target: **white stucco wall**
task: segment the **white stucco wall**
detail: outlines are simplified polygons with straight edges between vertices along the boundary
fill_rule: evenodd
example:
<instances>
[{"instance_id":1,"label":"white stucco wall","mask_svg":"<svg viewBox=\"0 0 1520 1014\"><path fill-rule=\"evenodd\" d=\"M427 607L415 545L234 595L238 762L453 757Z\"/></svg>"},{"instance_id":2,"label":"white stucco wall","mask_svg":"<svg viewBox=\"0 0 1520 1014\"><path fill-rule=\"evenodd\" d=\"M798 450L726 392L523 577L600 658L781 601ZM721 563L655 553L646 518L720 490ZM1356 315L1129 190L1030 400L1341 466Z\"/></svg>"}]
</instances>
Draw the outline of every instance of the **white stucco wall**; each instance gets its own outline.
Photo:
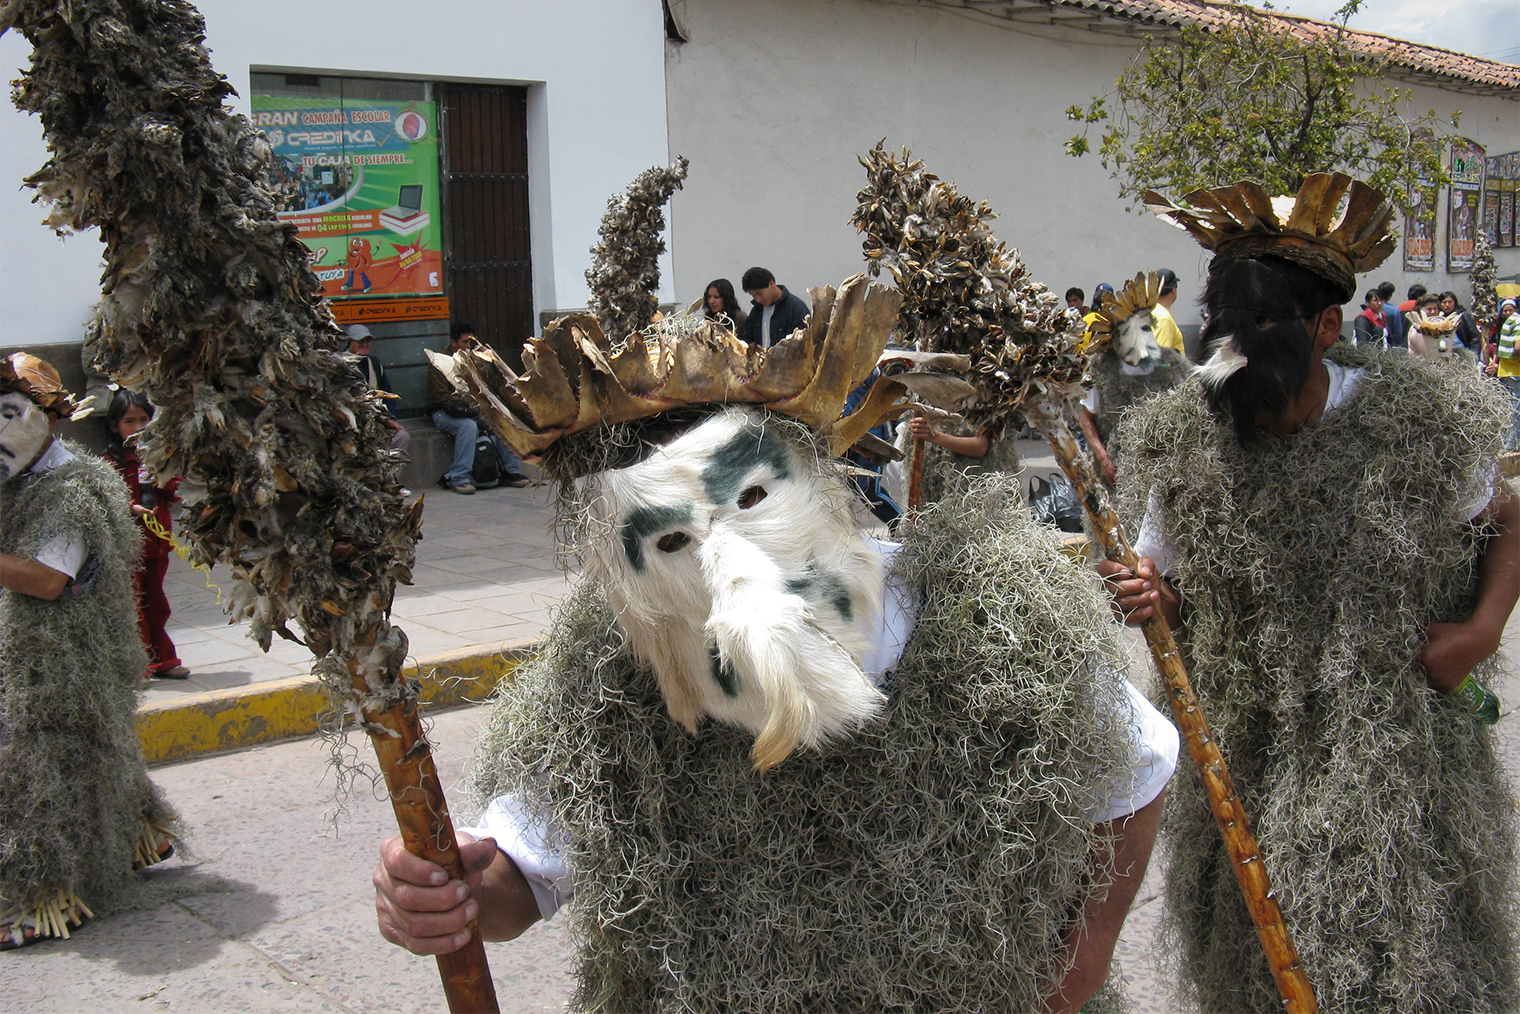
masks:
<instances>
[{"instance_id":1,"label":"white stucco wall","mask_svg":"<svg viewBox=\"0 0 1520 1014\"><path fill-rule=\"evenodd\" d=\"M246 114L250 67L296 69L362 76L398 76L423 80L463 79L529 86L530 213L533 242L535 310L583 306L588 298L583 275L607 198L647 167L665 161L667 151L661 9L658 0L450 0L423 6L401 0L329 0L321 5L320 28L313 28L309 0L199 0L214 65L240 91L234 107ZM0 120L0 256L0 346L79 340L80 324L98 296L101 245L95 236L79 236L63 244L37 224L42 215L18 183L47 160L40 124L5 103ZM24 38L12 31L0 39L0 64L11 78L28 63L30 50Z\"/></svg>"},{"instance_id":2,"label":"white stucco wall","mask_svg":"<svg viewBox=\"0 0 1520 1014\"><path fill-rule=\"evenodd\" d=\"M891 147L908 146L935 172L998 211L997 236L1020 250L1035 277L1059 293L1074 284L1090 295L1096 281L1121 282L1139 270L1171 266L1180 276L1181 296L1173 311L1183 325L1200 322L1196 304L1208 258L1185 233L1125 209L1116 185L1094 155L1074 160L1063 153L1063 141L1077 131L1063 110L1108 90L1138 43L1066 29L1018 27L986 17L934 7L855 0L686 0L683 8L691 41L666 44L671 147L692 159L691 176L673 202L675 284L679 299L693 299L717 276L737 284L746 267L763 264L793 291L841 280L862 267L859 237L847 223L865 174L855 159L884 136ZM1520 147L1520 103L1418 89L1415 108L1464 109L1463 132L1501 151ZM1433 290L1456 282L1465 299L1466 279L1437 273L1419 278ZM1501 275L1520 270L1520 251L1503 251ZM1403 278L1393 258L1375 277Z\"/></svg>"}]
</instances>

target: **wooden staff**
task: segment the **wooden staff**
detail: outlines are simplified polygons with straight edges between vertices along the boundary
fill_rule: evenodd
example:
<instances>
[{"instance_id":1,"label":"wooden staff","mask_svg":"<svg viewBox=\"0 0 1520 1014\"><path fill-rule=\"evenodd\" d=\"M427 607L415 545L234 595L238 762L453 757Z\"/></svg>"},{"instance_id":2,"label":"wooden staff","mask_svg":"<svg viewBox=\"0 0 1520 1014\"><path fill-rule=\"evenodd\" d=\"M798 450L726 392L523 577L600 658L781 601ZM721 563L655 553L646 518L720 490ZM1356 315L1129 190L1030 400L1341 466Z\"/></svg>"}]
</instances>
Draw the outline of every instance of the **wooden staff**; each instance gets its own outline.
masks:
<instances>
[{"instance_id":1,"label":"wooden staff","mask_svg":"<svg viewBox=\"0 0 1520 1014\"><path fill-rule=\"evenodd\" d=\"M405 847L410 853L442 866L451 880L465 880L465 873L448 809L429 745L422 731L415 694L409 694L404 701L384 710L363 709L363 717L384 776ZM436 960L449 1009L454 1014L496 1014L499 1009L477 919L469 922L470 941L463 949L437 956ZM365 674L356 662L349 663L356 697L362 701L370 694Z\"/></svg>"},{"instance_id":2,"label":"wooden staff","mask_svg":"<svg viewBox=\"0 0 1520 1014\"><path fill-rule=\"evenodd\" d=\"M1281 993L1287 1014L1313 1014L1318 1011L1317 1001L1274 896L1267 871L1247 817L1190 682L1171 631L1157 608L1141 626L1207 794L1258 935ZM1126 539L1119 519L1087 455L1083 454L1059 410L1046 403L1026 407L1028 419L1044 434L1084 506L1105 557L1135 571L1139 558Z\"/></svg>"},{"instance_id":3,"label":"wooden staff","mask_svg":"<svg viewBox=\"0 0 1520 1014\"><path fill-rule=\"evenodd\" d=\"M925 440L914 436L913 443L908 494L908 510L915 512L920 508L925 462Z\"/></svg>"}]
</instances>

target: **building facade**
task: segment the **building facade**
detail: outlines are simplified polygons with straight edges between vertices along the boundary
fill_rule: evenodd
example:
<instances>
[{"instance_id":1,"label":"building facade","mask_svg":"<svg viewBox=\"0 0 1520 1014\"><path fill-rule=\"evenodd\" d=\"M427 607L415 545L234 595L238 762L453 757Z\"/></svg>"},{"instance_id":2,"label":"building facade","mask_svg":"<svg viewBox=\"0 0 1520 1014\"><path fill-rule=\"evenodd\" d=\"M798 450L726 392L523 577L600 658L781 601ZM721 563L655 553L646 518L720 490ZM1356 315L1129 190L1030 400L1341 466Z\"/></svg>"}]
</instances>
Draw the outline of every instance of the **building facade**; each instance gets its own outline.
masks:
<instances>
[{"instance_id":1,"label":"building facade","mask_svg":"<svg viewBox=\"0 0 1520 1014\"><path fill-rule=\"evenodd\" d=\"M937 173L998 212L997 235L1020 250L1035 277L1058 291L1170 266L1182 279L1177 320L1194 329L1206 258L1186 235L1127 208L1096 156L1072 160L1062 149L1073 128L1064 111L1108 90L1146 35L1162 35L1210 6L1181 0L587 0L451 0L423 9L393 0L315 5L289 0L201 0L213 62L240 92L233 105L272 132L286 211L301 226L340 321L366 321L409 414L422 410L423 347L441 348L451 320L467 320L508 356L552 314L586 305L585 269L607 199L646 167L686 155L691 175L673 200L661 301L685 304L720 276L736 282L750 265L766 266L792 291L838 282L862 268L860 241L848 222L865 175L855 158L879 141L911 149ZM0 188L0 259L8 284L0 294L0 347L76 344L98 291L100 243L90 235L58 242L19 182L47 160L39 123L9 107L0 112L0 172L15 185ZM1461 132L1488 160L1520 150L1520 68L1366 36L1405 53L1411 109L1461 110ZM1430 270L1414 269L1398 254L1366 280L1468 292L1467 274L1451 270L1450 252L1460 245L1465 193L1443 195L1429 237ZM1480 174L1475 214L1501 213L1502 181ZM26 40L11 32L0 40L0 60L17 69L28 59ZM1500 277L1520 275L1520 247L1497 249Z\"/></svg>"}]
</instances>

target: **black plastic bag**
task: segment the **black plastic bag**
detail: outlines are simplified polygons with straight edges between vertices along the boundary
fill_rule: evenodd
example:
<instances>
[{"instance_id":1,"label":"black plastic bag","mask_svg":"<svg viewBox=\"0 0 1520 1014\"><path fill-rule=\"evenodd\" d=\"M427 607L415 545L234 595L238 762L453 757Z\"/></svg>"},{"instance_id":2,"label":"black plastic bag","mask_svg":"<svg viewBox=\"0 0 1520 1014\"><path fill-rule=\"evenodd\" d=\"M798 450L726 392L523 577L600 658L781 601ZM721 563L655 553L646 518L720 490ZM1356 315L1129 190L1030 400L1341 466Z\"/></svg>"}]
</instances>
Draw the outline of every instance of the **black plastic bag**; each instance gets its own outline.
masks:
<instances>
[{"instance_id":1,"label":"black plastic bag","mask_svg":"<svg viewBox=\"0 0 1520 1014\"><path fill-rule=\"evenodd\" d=\"M1032 514L1037 521L1068 533L1082 533L1084 529L1084 512L1073 488L1065 476L1059 473L1051 473L1048 481L1039 477L1031 478L1029 488L1029 498Z\"/></svg>"}]
</instances>

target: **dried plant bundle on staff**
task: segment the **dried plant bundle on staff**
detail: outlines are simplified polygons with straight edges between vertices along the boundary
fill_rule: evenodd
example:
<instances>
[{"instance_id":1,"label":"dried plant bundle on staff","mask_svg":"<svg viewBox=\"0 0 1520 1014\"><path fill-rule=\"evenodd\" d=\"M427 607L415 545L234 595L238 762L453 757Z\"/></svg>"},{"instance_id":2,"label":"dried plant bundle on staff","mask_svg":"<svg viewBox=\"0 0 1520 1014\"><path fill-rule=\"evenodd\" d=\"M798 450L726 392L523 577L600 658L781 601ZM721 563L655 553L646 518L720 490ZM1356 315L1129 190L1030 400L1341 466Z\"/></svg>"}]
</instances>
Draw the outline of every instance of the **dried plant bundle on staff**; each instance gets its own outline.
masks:
<instances>
[{"instance_id":1,"label":"dried plant bundle on staff","mask_svg":"<svg viewBox=\"0 0 1520 1014\"><path fill-rule=\"evenodd\" d=\"M863 248L871 273L888 270L905 296L900 322L900 334L923 351L971 354L974 361L1008 329L1036 336L1065 332L1066 308L1044 286L1034 282L1015 251L996 240L989 223L995 216L986 201L978 204L960 194L954 184L938 179L906 151L895 157L881 142L860 161L867 171L867 184L858 194L853 223L865 236ZM1019 464L1011 440L1003 440L1009 413L978 397L963 412L969 430L988 442L980 459L936 449L927 453L921 440L914 439L914 479L909 505L918 502L913 492L921 483L932 494L944 487L950 467L1016 471ZM1036 337L1021 354L1045 362L1051 376L1069 374L1071 381L1080 380L1082 365L1072 343L1048 342ZM939 468L929 468L931 454Z\"/></svg>"},{"instance_id":2,"label":"dried plant bundle on staff","mask_svg":"<svg viewBox=\"0 0 1520 1014\"><path fill-rule=\"evenodd\" d=\"M52 207L47 223L61 233L99 227L106 242L105 294L89 327L97 364L124 385L144 387L159 411L138 439L137 455L156 476L183 475L206 488L205 498L189 505L180 538L196 563L226 565L235 576L228 605L232 619L250 619L252 636L267 650L273 634L305 643L341 712L370 731L410 846L458 869L451 827L416 714L416 688L399 678L408 641L387 619L396 583L409 581L422 504L403 505L384 407L349 360L294 229L279 223L267 181L269 147L258 131L222 106L232 87L209 64L199 12L179 0L84 0L64 5L19 0L6 6L0 28L17 27L34 45L32 64L14 91L18 107L40 115L53 158L28 181ZM476 1010L495 1004L478 939L473 954L443 969L450 1005Z\"/></svg>"},{"instance_id":3,"label":"dried plant bundle on staff","mask_svg":"<svg viewBox=\"0 0 1520 1014\"><path fill-rule=\"evenodd\" d=\"M665 227L664 206L686 178L688 161L682 156L669 166L646 169L622 192L611 196L599 229L599 243L592 249L593 265L585 274L591 294L588 309L611 340L618 342L648 326L657 314L658 257L666 251L663 233Z\"/></svg>"},{"instance_id":4,"label":"dried plant bundle on staff","mask_svg":"<svg viewBox=\"0 0 1520 1014\"><path fill-rule=\"evenodd\" d=\"M857 225L869 234L864 251L873 268L883 263L906 284L904 321L937 322L928 332L941 346L951 344L970 353L979 399L967 414L999 429L1023 416L1044 433L1087 510L1093 532L1107 558L1133 568L1137 559L1088 457L1081 453L1069 427L1086 362L1076 347L1082 331L1076 312L1067 309L1042 285L1032 282L1017 253L994 241L986 222L993 215L985 202L975 206L906 153L894 159L879 144L865 163L870 181L857 211ZM1146 635L1196 765L1205 774L1217 823L1227 845L1290 1014L1318 1009L1269 887L1249 825L1189 684L1165 620L1158 614L1147 621ZM951 304L957 291L965 296L965 306Z\"/></svg>"}]
</instances>

